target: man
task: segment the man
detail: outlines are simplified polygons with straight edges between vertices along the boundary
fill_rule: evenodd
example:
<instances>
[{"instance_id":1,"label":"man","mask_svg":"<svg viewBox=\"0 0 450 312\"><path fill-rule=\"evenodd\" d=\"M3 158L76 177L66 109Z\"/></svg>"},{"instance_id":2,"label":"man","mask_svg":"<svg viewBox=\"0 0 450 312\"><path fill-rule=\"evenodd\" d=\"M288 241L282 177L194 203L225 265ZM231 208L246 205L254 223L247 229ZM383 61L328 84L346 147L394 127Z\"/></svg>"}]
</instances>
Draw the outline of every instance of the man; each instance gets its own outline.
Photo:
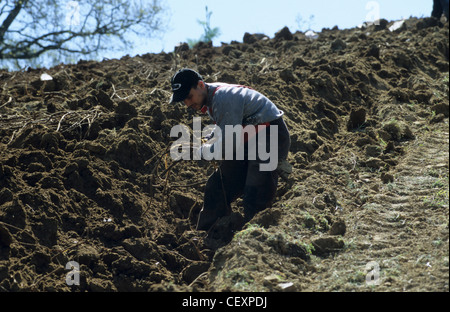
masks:
<instances>
[{"instance_id":1,"label":"man","mask_svg":"<svg viewBox=\"0 0 450 312\"><path fill-rule=\"evenodd\" d=\"M233 159L225 157L218 169L209 178L205 187L204 204L198 219L197 230L208 230L219 218L231 213L231 203L239 197L243 195L244 217L247 222L258 212L266 208L270 207L275 196L278 182L278 175L286 176L290 173L291 168L287 161L290 139L288 130L282 118L283 112L276 107L269 99L260 93L248 87L221 83L205 83L201 75L194 70L185 68L178 71L171 79L171 84L173 93L170 103L183 102L186 106L203 113L207 113L216 125L216 130L211 136L215 136L215 143L208 142L198 147L195 152L200 156L204 156L220 149L227 154L230 146L230 136L234 136L231 141L236 149L232 151ZM269 166L273 160L263 156L269 146L275 146L274 150L270 151L269 155L277 158L274 168ZM243 150L244 158L238 158L239 152ZM230 134L231 128L237 131ZM252 130L247 132L247 127Z\"/></svg>"},{"instance_id":2,"label":"man","mask_svg":"<svg viewBox=\"0 0 450 312\"><path fill-rule=\"evenodd\" d=\"M434 17L440 19L443 13L445 15L448 20L449 16L449 0L433 0L433 4L432 17Z\"/></svg>"}]
</instances>

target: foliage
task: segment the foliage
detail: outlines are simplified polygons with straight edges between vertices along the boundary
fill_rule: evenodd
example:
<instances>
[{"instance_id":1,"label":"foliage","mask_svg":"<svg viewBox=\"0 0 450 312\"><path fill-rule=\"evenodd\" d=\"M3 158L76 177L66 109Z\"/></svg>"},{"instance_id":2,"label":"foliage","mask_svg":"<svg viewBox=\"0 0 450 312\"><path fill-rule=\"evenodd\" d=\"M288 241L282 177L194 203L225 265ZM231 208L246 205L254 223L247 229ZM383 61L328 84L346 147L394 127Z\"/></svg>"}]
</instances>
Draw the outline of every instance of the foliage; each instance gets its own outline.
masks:
<instances>
[{"instance_id":1,"label":"foliage","mask_svg":"<svg viewBox=\"0 0 450 312\"><path fill-rule=\"evenodd\" d=\"M300 15L302 14L298 14L296 18L296 22L299 30L302 31L307 31L312 29L312 24L314 24L314 20L315 16L311 14L308 20L302 19L304 18Z\"/></svg>"},{"instance_id":2,"label":"foliage","mask_svg":"<svg viewBox=\"0 0 450 312\"><path fill-rule=\"evenodd\" d=\"M192 39L188 39L188 43L191 48L200 42L210 42L215 38L220 35L220 29L217 27L211 28L210 21L212 13L212 12L209 11L207 5L205 8L205 17L206 17L205 21L196 20L202 26L204 30L204 34L197 40Z\"/></svg>"},{"instance_id":3,"label":"foliage","mask_svg":"<svg viewBox=\"0 0 450 312\"><path fill-rule=\"evenodd\" d=\"M163 15L165 11L159 0L146 1L140 0L125 1L121 0L107 0L103 1L85 0L74 1L70 0L7 0L1 1L0 10L0 61L2 66L13 64L17 66L40 64L43 60L55 62L83 56L93 56L105 51L130 49L130 35L153 37L164 28Z\"/></svg>"}]
</instances>

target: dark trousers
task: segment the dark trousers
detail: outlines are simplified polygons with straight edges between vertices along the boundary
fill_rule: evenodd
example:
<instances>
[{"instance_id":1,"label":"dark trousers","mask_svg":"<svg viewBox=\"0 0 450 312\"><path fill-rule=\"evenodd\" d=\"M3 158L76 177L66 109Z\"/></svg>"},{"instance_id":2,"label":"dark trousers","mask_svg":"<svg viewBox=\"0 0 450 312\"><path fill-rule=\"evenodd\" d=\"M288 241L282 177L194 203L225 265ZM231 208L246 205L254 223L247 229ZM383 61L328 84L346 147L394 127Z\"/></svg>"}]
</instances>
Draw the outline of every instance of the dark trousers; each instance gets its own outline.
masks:
<instances>
[{"instance_id":1,"label":"dark trousers","mask_svg":"<svg viewBox=\"0 0 450 312\"><path fill-rule=\"evenodd\" d=\"M443 13L447 18L448 20L449 16L449 0L434 0L433 3L433 7L432 14L430 14L434 17L439 18L442 16Z\"/></svg>"},{"instance_id":2,"label":"dark trousers","mask_svg":"<svg viewBox=\"0 0 450 312\"><path fill-rule=\"evenodd\" d=\"M244 217L247 222L258 212L271 206L273 200L276 194L278 182L278 175L276 171L264 171L260 170L260 163L269 163L269 160L262 161L256 152L256 159L248 159L246 150L244 160L224 160L216 171L212 174L208 180L205 188L204 205L199 217L197 228L200 230L206 230L210 228L218 218L231 214L231 203L243 195ZM289 133L285 123L282 118L280 118L271 122L270 125L278 125L278 135L276 139L278 140L278 160L286 159L288 154L290 143ZM266 128L265 135L265 144L270 147L270 141L274 139L270 134L269 128ZM253 139L259 142L259 136L265 133L258 132Z\"/></svg>"}]
</instances>

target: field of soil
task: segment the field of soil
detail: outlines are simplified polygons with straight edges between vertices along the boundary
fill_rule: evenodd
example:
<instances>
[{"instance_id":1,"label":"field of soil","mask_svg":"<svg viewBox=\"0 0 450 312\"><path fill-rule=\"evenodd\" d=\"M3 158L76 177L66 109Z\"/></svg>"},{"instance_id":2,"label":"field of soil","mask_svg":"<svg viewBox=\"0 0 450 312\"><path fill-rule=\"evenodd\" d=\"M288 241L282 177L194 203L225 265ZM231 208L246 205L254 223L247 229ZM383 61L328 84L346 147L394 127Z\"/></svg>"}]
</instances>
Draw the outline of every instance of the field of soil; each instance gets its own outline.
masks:
<instances>
[{"instance_id":1,"label":"field of soil","mask_svg":"<svg viewBox=\"0 0 450 312\"><path fill-rule=\"evenodd\" d=\"M80 61L74 65L61 65L48 69L28 69L16 72L0 71L0 291L96 292L101 291L396 291L449 291L449 86L449 24L429 18L410 18L398 30L389 29L394 23L383 20L377 25L351 29L323 29L316 39L307 38L304 33L282 29L271 38L257 34L246 34L242 41L215 47L202 43L191 49L185 44L175 48L173 53L150 54L101 61ZM172 161L167 150L178 137L169 137L172 127L181 123L191 127L195 113L180 105L166 105L170 97L170 77L183 66L198 70L208 82L217 81L249 85L266 95L284 111L292 142L289 158L294 167L289 181L281 181L273 207L259 213L248 223L243 223L241 199L233 204L233 214L219 220L210 231L196 231L195 224L202 205L205 181L218 164L206 161ZM79 264L79 286L66 283L75 262ZM211 122L202 116L204 127Z\"/></svg>"}]
</instances>

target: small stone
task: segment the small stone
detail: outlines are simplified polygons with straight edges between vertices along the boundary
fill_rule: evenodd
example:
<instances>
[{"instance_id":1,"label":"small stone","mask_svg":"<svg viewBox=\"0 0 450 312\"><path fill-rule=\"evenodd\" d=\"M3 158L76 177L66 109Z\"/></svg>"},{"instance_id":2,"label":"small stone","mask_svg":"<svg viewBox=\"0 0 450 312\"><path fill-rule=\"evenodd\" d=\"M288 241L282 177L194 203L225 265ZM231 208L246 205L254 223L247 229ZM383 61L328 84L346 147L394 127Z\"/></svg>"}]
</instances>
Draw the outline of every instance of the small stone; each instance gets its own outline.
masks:
<instances>
[{"instance_id":1,"label":"small stone","mask_svg":"<svg viewBox=\"0 0 450 312\"><path fill-rule=\"evenodd\" d=\"M281 283L277 285L281 290L281 291L286 292L293 292L297 291L297 287L294 283L290 282L285 282L287 283Z\"/></svg>"}]
</instances>

